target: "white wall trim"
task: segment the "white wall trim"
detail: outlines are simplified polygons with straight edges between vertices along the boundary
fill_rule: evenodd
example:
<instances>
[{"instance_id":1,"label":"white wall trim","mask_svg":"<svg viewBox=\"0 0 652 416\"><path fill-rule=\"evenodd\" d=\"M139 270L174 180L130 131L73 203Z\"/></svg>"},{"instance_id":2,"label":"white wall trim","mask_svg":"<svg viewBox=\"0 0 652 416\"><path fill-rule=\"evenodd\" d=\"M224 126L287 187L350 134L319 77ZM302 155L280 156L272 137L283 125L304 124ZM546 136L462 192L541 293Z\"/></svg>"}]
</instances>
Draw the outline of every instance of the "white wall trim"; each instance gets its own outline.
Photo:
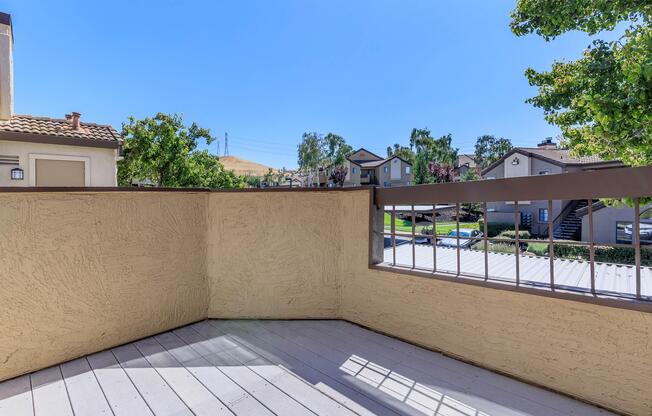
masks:
<instances>
[{"instance_id":1,"label":"white wall trim","mask_svg":"<svg viewBox=\"0 0 652 416\"><path fill-rule=\"evenodd\" d=\"M28 154L29 161L29 186L36 186L36 159L56 160L75 161L80 161L84 162L85 184L86 188L90 186L90 157L82 156L77 156L54 154L30 153Z\"/></svg>"}]
</instances>

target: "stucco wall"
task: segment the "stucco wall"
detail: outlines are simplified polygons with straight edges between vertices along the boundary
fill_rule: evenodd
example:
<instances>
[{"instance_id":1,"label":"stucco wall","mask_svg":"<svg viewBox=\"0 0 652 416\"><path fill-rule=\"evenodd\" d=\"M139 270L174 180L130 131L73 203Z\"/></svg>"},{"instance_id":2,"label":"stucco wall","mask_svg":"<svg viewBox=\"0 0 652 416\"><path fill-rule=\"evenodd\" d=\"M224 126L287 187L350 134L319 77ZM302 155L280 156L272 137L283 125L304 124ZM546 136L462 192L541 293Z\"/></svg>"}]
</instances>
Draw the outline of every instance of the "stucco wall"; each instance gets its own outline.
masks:
<instances>
[{"instance_id":1,"label":"stucco wall","mask_svg":"<svg viewBox=\"0 0 652 416\"><path fill-rule=\"evenodd\" d=\"M362 193L343 194L342 227L348 236L343 241L342 305L341 315L345 319L525 380L630 414L640 415L652 413L652 372L646 370L652 367L652 314L493 289L369 269L367 265L368 217L368 197Z\"/></svg>"},{"instance_id":2,"label":"stucco wall","mask_svg":"<svg viewBox=\"0 0 652 416\"><path fill-rule=\"evenodd\" d=\"M140 338L205 318L208 300L205 271L206 209L207 194L177 193L69 193L0 193L0 379L4 379Z\"/></svg>"},{"instance_id":3,"label":"stucco wall","mask_svg":"<svg viewBox=\"0 0 652 416\"><path fill-rule=\"evenodd\" d=\"M632 414L652 414L652 355L652 314L368 269L369 194L368 190L323 192L169 193L0 194L0 305L0 380L204 318L341 318L613 409Z\"/></svg>"},{"instance_id":4,"label":"stucco wall","mask_svg":"<svg viewBox=\"0 0 652 416\"><path fill-rule=\"evenodd\" d=\"M49 156L60 157L67 156L87 158L87 166L90 174L88 186L116 186L116 159L117 153L116 149L76 146L10 141L0 140L0 155L19 156L19 166L11 165L0 165L0 186L30 186L30 179L34 174L29 161L31 155L44 155L39 157L45 158ZM10 170L18 166L24 170L24 180L10 180Z\"/></svg>"},{"instance_id":5,"label":"stucco wall","mask_svg":"<svg viewBox=\"0 0 652 416\"><path fill-rule=\"evenodd\" d=\"M208 223L208 275L210 286L210 300L209 317L221 318L338 318L340 304L341 246L344 233L340 221L343 209L340 197L346 191L323 192L214 193L210 195ZM364 190L359 193L369 195Z\"/></svg>"}]
</instances>

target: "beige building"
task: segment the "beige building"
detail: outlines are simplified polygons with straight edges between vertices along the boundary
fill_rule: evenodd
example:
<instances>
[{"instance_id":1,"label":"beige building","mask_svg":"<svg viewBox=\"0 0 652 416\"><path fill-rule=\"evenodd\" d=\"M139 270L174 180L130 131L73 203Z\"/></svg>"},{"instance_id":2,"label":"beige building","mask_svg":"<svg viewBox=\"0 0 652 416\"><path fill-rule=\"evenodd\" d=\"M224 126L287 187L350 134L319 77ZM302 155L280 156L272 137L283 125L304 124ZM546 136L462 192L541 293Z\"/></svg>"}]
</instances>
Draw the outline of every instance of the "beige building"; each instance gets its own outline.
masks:
<instances>
[{"instance_id":1,"label":"beige building","mask_svg":"<svg viewBox=\"0 0 652 416\"><path fill-rule=\"evenodd\" d=\"M623 166L620 161L607 161L595 156L575 157L567 149L560 149L549 138L534 148L515 148L491 165L482 171L482 179L496 179L577 172L587 170L606 169ZM580 240L583 232L581 215L582 211L589 203L583 200L554 200L552 206L552 212L549 212L548 201L519 201L520 225L521 229L526 229L536 236L547 236L549 219L553 220L554 235L556 239ZM487 204L489 223L514 224L514 201L508 201L504 202L491 202ZM596 222L595 227L602 227L602 223Z\"/></svg>"},{"instance_id":2,"label":"beige building","mask_svg":"<svg viewBox=\"0 0 652 416\"><path fill-rule=\"evenodd\" d=\"M412 184L412 179L411 166L408 162L397 156L387 158L383 158L363 148L361 148L349 156L346 163L348 170L344 186L377 185L385 187L404 186L408 186Z\"/></svg>"},{"instance_id":3,"label":"beige building","mask_svg":"<svg viewBox=\"0 0 652 416\"><path fill-rule=\"evenodd\" d=\"M117 185L117 170L116 163L120 156L121 138L117 131L110 126L80 122L81 114L74 112L61 119L13 114L13 44L11 18L8 14L0 13L0 186L71 186L100 187Z\"/></svg>"}]
</instances>

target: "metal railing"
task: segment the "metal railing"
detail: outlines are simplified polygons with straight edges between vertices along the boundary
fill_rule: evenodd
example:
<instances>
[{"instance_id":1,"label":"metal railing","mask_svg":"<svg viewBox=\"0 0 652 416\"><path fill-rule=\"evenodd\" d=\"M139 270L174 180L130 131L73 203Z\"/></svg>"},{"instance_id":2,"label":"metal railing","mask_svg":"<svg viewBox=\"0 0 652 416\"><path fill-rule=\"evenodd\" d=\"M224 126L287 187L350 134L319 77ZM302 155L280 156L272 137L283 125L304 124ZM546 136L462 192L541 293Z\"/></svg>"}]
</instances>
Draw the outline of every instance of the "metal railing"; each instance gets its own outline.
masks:
<instances>
[{"instance_id":1,"label":"metal railing","mask_svg":"<svg viewBox=\"0 0 652 416\"><path fill-rule=\"evenodd\" d=\"M652 281L644 293L641 280L640 199L652 196L652 167L618 168L574 173L458 183L451 183L394 188L375 188L372 211L376 218L372 218L371 267L418 275L531 292L556 294L567 293L586 299L610 298L614 300L652 304ZM596 285L596 265L604 268L604 263L595 262L596 244L594 232L594 202L596 198L611 199L629 198L634 211L632 222L632 244L599 242L600 246L634 249L634 263L625 267L633 268L635 289L630 291L607 290ZM588 237L585 242L554 239L553 201L584 200L588 202ZM556 261L555 246L568 245L587 247L588 255L589 282L585 287L560 282L555 275ZM547 208L547 234L544 239L524 238L519 235L520 214L523 204L540 200ZM514 238L489 237L488 203L503 203L507 201L513 204L514 216ZM491 274L489 265L491 243L505 243L514 246L512 276L508 278ZM548 243L547 281L532 279L528 275L532 261L521 252L521 244ZM483 218L481 236L460 236L460 211L463 204L480 204ZM459 242L463 240L482 243L484 273L470 273L463 269L464 263L470 256L461 254L467 252ZM454 235L437 233L437 205L450 204L455 205ZM455 246L447 249L452 270L444 270L438 266L438 251L445 249L437 245L437 240L443 238L456 240ZM422 214L431 208L432 236L416 232L416 212ZM417 238L428 242L418 250L421 255L432 244L432 257L425 266L417 264ZM397 208L400 204L403 216L411 222L411 231L397 231ZM397 257L400 249L404 259L411 257L411 264L399 264ZM409 254L397 243L399 239L410 244ZM385 226L384 213L392 215L389 226ZM474 260L480 261L478 250L474 250ZM537 256L538 264L546 260ZM647 275L652 280L652 269ZM384 241L389 238L389 248ZM454 260L450 250L455 250ZM392 260L384 259L385 254Z\"/></svg>"}]
</instances>

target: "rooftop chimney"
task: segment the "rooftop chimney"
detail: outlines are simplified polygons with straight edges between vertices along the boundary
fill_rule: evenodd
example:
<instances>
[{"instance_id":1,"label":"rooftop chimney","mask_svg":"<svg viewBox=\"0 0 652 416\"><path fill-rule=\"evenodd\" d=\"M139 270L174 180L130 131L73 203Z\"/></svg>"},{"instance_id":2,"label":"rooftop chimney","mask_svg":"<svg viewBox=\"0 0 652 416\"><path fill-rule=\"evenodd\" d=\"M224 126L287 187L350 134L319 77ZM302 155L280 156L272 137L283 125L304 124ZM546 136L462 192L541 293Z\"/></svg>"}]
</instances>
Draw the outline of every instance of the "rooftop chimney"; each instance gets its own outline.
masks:
<instances>
[{"instance_id":1,"label":"rooftop chimney","mask_svg":"<svg viewBox=\"0 0 652 416\"><path fill-rule=\"evenodd\" d=\"M0 120L9 120L13 114L13 35L10 15L5 13L0 12Z\"/></svg>"},{"instance_id":2,"label":"rooftop chimney","mask_svg":"<svg viewBox=\"0 0 652 416\"><path fill-rule=\"evenodd\" d=\"M542 142L537 145L538 148L543 149L556 149L558 148L556 143L554 142L552 137L546 137Z\"/></svg>"},{"instance_id":3,"label":"rooftop chimney","mask_svg":"<svg viewBox=\"0 0 652 416\"><path fill-rule=\"evenodd\" d=\"M72 126L73 130L75 130L79 129L80 125L80 120L81 114L78 112L72 112L71 114Z\"/></svg>"}]
</instances>

